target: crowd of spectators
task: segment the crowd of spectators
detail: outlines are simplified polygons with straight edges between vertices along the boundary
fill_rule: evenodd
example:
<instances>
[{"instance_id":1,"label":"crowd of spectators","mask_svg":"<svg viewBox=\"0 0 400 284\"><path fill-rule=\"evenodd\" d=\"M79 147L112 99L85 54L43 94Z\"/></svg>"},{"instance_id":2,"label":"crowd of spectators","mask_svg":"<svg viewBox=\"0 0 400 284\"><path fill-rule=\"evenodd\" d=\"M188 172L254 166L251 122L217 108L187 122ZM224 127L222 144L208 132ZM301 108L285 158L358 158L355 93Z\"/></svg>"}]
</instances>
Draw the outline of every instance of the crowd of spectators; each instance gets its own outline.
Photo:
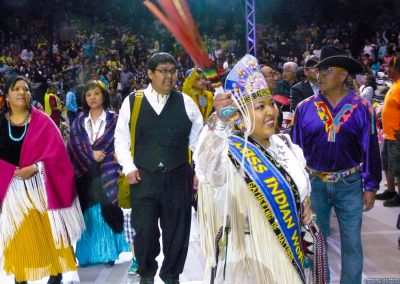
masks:
<instances>
[{"instance_id":1,"label":"crowd of spectators","mask_svg":"<svg viewBox=\"0 0 400 284\"><path fill-rule=\"evenodd\" d=\"M132 91L143 87L147 84L146 63L150 55L159 51L165 51L174 55L179 65L178 86L182 85L186 71L193 67L193 63L182 48L159 22L153 19L142 22L140 30L128 23L124 25L110 17L105 21L83 19L69 17L67 13L64 18L57 21L58 25L54 26L49 19L35 16L22 19L14 19L13 29L0 29L0 84L4 84L6 78L11 75L20 74L29 78L33 84L34 95L38 101L42 101L48 84L55 84L62 99L67 92L77 84L85 82L90 79L98 79L109 87L112 95L117 94L123 98ZM399 20L387 18L383 23L381 19L377 30L359 32L360 28L355 21L346 21L300 20L294 30L284 26L271 24L265 25L257 24L257 57L261 63L269 66L276 70L282 70L284 62L294 62L302 66L307 55L319 56L322 45L334 45L346 50L361 61L365 66L373 71L383 71L391 56L399 51ZM222 70L234 65L238 58L245 54L245 38L238 38L239 32L223 33L227 20L221 19L216 22L213 30L201 30L203 45L216 67ZM357 49L354 42L362 43ZM241 27L235 25L232 29L237 30ZM143 25L147 28L143 33Z\"/></svg>"}]
</instances>

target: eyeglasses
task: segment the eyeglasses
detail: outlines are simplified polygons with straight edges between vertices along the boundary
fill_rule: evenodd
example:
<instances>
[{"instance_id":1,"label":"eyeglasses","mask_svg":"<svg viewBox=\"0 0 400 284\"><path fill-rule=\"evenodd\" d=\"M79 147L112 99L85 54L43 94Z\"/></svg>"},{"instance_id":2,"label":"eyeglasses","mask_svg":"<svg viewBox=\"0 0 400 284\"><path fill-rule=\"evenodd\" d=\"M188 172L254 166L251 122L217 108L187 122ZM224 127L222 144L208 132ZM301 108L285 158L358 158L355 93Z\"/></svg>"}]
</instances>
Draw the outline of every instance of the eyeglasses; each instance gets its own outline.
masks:
<instances>
[{"instance_id":1,"label":"eyeglasses","mask_svg":"<svg viewBox=\"0 0 400 284\"><path fill-rule=\"evenodd\" d=\"M171 68L173 69L153 69L159 72L163 75L164 75L164 76L168 74L175 75L177 73L177 69L175 68Z\"/></svg>"},{"instance_id":2,"label":"eyeglasses","mask_svg":"<svg viewBox=\"0 0 400 284\"><path fill-rule=\"evenodd\" d=\"M339 67L328 67L330 68L325 68L317 69L318 76L319 75L326 75L332 73L334 71L347 71L346 69Z\"/></svg>"}]
</instances>

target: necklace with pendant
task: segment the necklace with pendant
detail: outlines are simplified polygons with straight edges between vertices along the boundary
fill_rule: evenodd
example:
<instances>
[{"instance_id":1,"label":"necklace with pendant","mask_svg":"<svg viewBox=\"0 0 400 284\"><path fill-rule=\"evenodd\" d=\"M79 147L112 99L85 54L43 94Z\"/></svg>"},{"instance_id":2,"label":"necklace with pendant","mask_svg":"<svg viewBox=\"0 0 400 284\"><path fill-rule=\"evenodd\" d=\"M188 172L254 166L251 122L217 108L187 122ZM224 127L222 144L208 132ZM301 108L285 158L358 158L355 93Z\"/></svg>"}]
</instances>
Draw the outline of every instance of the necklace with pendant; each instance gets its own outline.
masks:
<instances>
[{"instance_id":1,"label":"necklace with pendant","mask_svg":"<svg viewBox=\"0 0 400 284\"><path fill-rule=\"evenodd\" d=\"M100 132L104 123L104 120L101 121L98 129L95 133L93 130L93 128L92 121L89 119L88 127L90 134L89 138L92 143L94 143L98 138Z\"/></svg>"}]
</instances>

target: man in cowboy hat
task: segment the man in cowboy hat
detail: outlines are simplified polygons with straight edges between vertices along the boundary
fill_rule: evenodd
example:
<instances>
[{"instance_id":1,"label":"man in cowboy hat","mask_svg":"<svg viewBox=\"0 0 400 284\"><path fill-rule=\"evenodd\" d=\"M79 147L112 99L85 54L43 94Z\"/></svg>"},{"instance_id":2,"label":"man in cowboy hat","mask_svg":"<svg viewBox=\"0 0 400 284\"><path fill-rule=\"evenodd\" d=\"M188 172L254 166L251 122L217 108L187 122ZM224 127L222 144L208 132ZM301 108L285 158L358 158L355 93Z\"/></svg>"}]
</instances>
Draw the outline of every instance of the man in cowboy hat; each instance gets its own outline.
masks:
<instances>
[{"instance_id":1,"label":"man in cowboy hat","mask_svg":"<svg viewBox=\"0 0 400 284\"><path fill-rule=\"evenodd\" d=\"M317 75L315 66L319 63L319 58L315 56L309 56L306 60L304 67L304 74L306 79L294 85L290 89L290 94L291 104L290 108L294 112L298 104L303 100L313 95L318 93L319 90L317 86Z\"/></svg>"},{"instance_id":2,"label":"man in cowboy hat","mask_svg":"<svg viewBox=\"0 0 400 284\"><path fill-rule=\"evenodd\" d=\"M362 212L369 210L374 206L375 194L381 180L381 166L375 120L375 115L371 106L353 92L346 88L347 76L362 72L362 65L342 50L331 46L326 46L321 49L321 61L316 65L318 82L320 90L317 95L307 98L298 105L293 120L293 142L297 144L303 149L310 177L312 190L311 195L311 208L317 215L317 223L325 236L329 235L330 210L334 208L339 224L341 240L341 283L361 283L361 279L363 264L363 257L361 239Z\"/></svg>"}]
</instances>

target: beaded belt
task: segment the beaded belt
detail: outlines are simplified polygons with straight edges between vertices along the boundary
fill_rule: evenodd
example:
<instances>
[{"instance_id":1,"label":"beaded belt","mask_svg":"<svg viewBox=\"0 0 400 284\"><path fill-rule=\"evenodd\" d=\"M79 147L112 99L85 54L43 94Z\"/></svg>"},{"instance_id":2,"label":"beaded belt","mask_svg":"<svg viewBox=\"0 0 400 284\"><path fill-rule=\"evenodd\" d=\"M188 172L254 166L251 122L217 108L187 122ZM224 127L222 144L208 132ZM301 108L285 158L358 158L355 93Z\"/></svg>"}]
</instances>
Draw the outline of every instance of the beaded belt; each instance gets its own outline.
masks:
<instances>
[{"instance_id":1,"label":"beaded belt","mask_svg":"<svg viewBox=\"0 0 400 284\"><path fill-rule=\"evenodd\" d=\"M343 178L350 175L358 172L360 168L360 165L356 165L358 166L343 171L331 172L323 172L314 170L307 167L306 169L309 174L320 178L325 182L337 183L338 182Z\"/></svg>"}]
</instances>

